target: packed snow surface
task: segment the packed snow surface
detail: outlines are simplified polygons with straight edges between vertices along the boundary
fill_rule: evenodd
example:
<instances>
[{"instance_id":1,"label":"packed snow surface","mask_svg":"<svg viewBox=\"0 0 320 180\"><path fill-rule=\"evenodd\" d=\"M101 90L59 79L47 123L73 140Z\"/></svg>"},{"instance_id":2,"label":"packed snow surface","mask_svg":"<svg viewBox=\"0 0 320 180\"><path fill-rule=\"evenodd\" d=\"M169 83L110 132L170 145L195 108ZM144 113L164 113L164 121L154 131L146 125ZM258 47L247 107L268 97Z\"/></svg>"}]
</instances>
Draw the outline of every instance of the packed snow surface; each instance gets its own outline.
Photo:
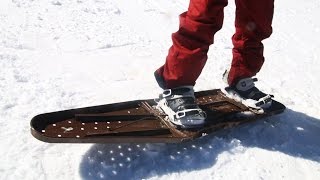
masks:
<instances>
[{"instance_id":1,"label":"packed snow surface","mask_svg":"<svg viewBox=\"0 0 320 180\"><path fill-rule=\"evenodd\" d=\"M259 80L258 86L264 91L274 94L276 99L284 103L288 108L284 113L264 120L229 130L225 130L188 143L176 144L50 144L39 141L31 136L29 123L31 118L37 114L67 109L156 97L160 91L153 77L153 71L163 64L171 43L171 33L178 29L178 15L187 10L188 0L153 1L139 0L1 0L0 7L0 179L6 180L29 179L50 179L54 180L75 179L213 179L313 179L320 179L320 48L320 10L320 0L286 0L276 1L272 37L264 41L266 62L258 76ZM222 74L230 65L232 48L231 37L234 32L234 1L230 1L225 10L224 26L215 36L215 43L211 46L207 63L195 87L196 91L223 87Z\"/></svg>"}]
</instances>

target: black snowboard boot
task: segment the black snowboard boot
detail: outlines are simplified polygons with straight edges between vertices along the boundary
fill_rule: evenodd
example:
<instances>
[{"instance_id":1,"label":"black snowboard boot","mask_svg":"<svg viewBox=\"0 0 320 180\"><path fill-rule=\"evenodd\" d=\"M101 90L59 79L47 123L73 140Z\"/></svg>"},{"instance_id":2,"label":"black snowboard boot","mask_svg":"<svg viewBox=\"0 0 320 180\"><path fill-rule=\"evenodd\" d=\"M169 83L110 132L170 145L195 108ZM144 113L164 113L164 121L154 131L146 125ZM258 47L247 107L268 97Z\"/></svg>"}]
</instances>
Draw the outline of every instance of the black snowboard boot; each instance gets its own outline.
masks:
<instances>
[{"instance_id":1,"label":"black snowboard boot","mask_svg":"<svg viewBox=\"0 0 320 180\"><path fill-rule=\"evenodd\" d=\"M170 121L174 124L179 126L183 128L189 128L198 127L204 124L206 117L206 115L204 111L200 109L195 100L193 86L182 86L177 88L171 89L165 89L162 94L161 93L158 100L157 100L159 108L167 114Z\"/></svg>"},{"instance_id":2,"label":"black snowboard boot","mask_svg":"<svg viewBox=\"0 0 320 180\"><path fill-rule=\"evenodd\" d=\"M258 78L246 78L239 80L234 86L228 86L222 90L225 94L233 99L234 99L241 102L245 105L251 108L262 110L267 108L271 106L273 95L267 94L261 91L256 87L255 86L254 82L256 82ZM224 79L227 80L228 73L227 70L224 74Z\"/></svg>"}]
</instances>

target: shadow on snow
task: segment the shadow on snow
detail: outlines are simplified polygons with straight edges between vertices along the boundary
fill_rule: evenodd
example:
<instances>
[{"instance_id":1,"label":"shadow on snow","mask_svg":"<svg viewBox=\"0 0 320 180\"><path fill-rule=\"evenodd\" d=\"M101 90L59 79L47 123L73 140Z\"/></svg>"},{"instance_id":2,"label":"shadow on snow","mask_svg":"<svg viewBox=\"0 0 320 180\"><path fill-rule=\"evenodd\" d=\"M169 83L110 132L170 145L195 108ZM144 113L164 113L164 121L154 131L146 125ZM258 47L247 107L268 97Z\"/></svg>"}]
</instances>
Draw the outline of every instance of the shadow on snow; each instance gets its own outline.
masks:
<instances>
[{"instance_id":1,"label":"shadow on snow","mask_svg":"<svg viewBox=\"0 0 320 180\"><path fill-rule=\"evenodd\" d=\"M240 145L247 147L256 147L268 150L281 152L291 156L298 157L315 161L320 162L320 142L318 138L320 137L320 120L292 110L287 109L284 113L249 124L244 125L228 130L223 130L215 134L206 136L193 141L179 144L103 144L93 145L83 157L80 167L80 174L83 179L141 179L171 173L204 169L211 167L216 163L217 156L221 153L227 151L232 151L232 149Z\"/></svg>"}]
</instances>

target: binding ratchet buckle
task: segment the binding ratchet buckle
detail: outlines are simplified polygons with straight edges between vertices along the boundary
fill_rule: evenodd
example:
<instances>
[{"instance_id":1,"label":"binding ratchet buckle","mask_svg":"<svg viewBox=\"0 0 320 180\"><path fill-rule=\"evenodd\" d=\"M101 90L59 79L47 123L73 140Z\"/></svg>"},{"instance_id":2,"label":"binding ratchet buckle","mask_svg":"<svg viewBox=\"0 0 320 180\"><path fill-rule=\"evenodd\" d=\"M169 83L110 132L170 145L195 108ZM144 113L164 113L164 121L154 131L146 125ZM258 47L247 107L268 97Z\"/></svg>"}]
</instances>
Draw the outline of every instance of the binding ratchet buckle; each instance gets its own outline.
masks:
<instances>
[{"instance_id":1,"label":"binding ratchet buckle","mask_svg":"<svg viewBox=\"0 0 320 180\"><path fill-rule=\"evenodd\" d=\"M274 98L274 96L269 94L264 97L258 100L257 104L256 102L255 105L258 107L260 107L272 101L272 98Z\"/></svg>"}]
</instances>

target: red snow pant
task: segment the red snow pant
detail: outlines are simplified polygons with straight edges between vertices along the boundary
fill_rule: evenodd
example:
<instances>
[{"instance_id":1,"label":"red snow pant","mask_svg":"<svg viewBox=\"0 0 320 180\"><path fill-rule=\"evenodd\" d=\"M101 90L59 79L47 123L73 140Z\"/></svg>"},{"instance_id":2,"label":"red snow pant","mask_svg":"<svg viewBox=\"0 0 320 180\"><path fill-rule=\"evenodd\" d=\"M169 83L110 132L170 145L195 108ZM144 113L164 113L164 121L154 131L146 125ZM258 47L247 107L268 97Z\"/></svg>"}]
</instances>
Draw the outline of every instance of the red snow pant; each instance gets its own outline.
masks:
<instances>
[{"instance_id":1,"label":"red snow pant","mask_svg":"<svg viewBox=\"0 0 320 180\"><path fill-rule=\"evenodd\" d=\"M155 72L159 85L163 88L173 88L186 85L194 85L202 70L207 60L207 54L209 47L214 42L214 34L222 27L224 15L224 7L228 4L228 0L190 0L188 11L181 14L179 30L172 35L173 44L169 51L165 64ZM252 77L259 71L262 66L264 61L262 40L268 38L272 32L272 22L274 6L274 0L235 0L236 6L235 28L236 30L232 38L232 42L234 46L232 51L233 57L231 67L229 72L228 81L229 85L233 85L242 78ZM159 78L163 81L159 82Z\"/></svg>"}]
</instances>

